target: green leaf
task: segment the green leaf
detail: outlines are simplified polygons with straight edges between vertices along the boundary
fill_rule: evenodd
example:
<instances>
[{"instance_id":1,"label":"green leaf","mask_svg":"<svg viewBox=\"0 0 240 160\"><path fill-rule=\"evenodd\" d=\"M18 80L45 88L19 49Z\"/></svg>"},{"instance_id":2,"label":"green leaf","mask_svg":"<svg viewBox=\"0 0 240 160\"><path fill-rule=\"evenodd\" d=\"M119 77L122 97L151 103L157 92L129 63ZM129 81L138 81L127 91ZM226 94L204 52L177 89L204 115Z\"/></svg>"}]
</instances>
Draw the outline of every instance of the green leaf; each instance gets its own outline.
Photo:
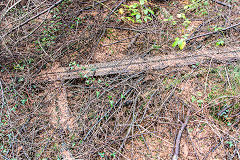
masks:
<instances>
[{"instance_id":1,"label":"green leaf","mask_svg":"<svg viewBox=\"0 0 240 160\"><path fill-rule=\"evenodd\" d=\"M190 34L186 34L182 36L184 39L187 39L189 35Z\"/></svg>"},{"instance_id":2,"label":"green leaf","mask_svg":"<svg viewBox=\"0 0 240 160\"><path fill-rule=\"evenodd\" d=\"M24 106L27 101L27 99L22 99L21 102Z\"/></svg>"},{"instance_id":3,"label":"green leaf","mask_svg":"<svg viewBox=\"0 0 240 160\"><path fill-rule=\"evenodd\" d=\"M140 5L144 5L145 1L146 0L139 0L140 4Z\"/></svg>"},{"instance_id":4,"label":"green leaf","mask_svg":"<svg viewBox=\"0 0 240 160\"><path fill-rule=\"evenodd\" d=\"M178 44L180 39L178 38L179 37L175 38L175 41L172 45L172 47L176 47Z\"/></svg>"},{"instance_id":5,"label":"green leaf","mask_svg":"<svg viewBox=\"0 0 240 160\"><path fill-rule=\"evenodd\" d=\"M148 9L148 13L149 12L154 15L154 11L150 9Z\"/></svg>"},{"instance_id":6,"label":"green leaf","mask_svg":"<svg viewBox=\"0 0 240 160\"><path fill-rule=\"evenodd\" d=\"M145 16L144 19L145 22L147 22L148 18L151 22L152 18L148 16Z\"/></svg>"},{"instance_id":7,"label":"green leaf","mask_svg":"<svg viewBox=\"0 0 240 160\"><path fill-rule=\"evenodd\" d=\"M202 93L201 92L197 92L197 94L200 98L202 95Z\"/></svg>"},{"instance_id":8,"label":"green leaf","mask_svg":"<svg viewBox=\"0 0 240 160\"><path fill-rule=\"evenodd\" d=\"M133 4L128 7L130 8L134 8L134 9L138 7L138 4L136 3Z\"/></svg>"},{"instance_id":9,"label":"green leaf","mask_svg":"<svg viewBox=\"0 0 240 160\"><path fill-rule=\"evenodd\" d=\"M225 142L230 145L229 146L230 148L233 147L233 143L234 142L230 141ZM228 126L230 125L232 124L228 124Z\"/></svg>"},{"instance_id":10,"label":"green leaf","mask_svg":"<svg viewBox=\"0 0 240 160\"><path fill-rule=\"evenodd\" d=\"M110 155L115 158L116 156L116 152L114 152Z\"/></svg>"},{"instance_id":11,"label":"green leaf","mask_svg":"<svg viewBox=\"0 0 240 160\"><path fill-rule=\"evenodd\" d=\"M130 8L130 6L122 4L123 7Z\"/></svg>"},{"instance_id":12,"label":"green leaf","mask_svg":"<svg viewBox=\"0 0 240 160\"><path fill-rule=\"evenodd\" d=\"M216 41L216 46L222 45L223 46L224 45L224 41L221 39L219 39L217 43Z\"/></svg>"},{"instance_id":13,"label":"green leaf","mask_svg":"<svg viewBox=\"0 0 240 160\"><path fill-rule=\"evenodd\" d=\"M104 158L104 154L106 154L104 152L102 153L99 152L98 154L99 154L101 158Z\"/></svg>"},{"instance_id":14,"label":"green leaf","mask_svg":"<svg viewBox=\"0 0 240 160\"><path fill-rule=\"evenodd\" d=\"M143 14L147 15L148 14L148 10L146 9L142 11L145 13Z\"/></svg>"},{"instance_id":15,"label":"green leaf","mask_svg":"<svg viewBox=\"0 0 240 160\"><path fill-rule=\"evenodd\" d=\"M126 17L126 19L133 22L134 24L135 22L135 20L131 17Z\"/></svg>"},{"instance_id":16,"label":"green leaf","mask_svg":"<svg viewBox=\"0 0 240 160\"><path fill-rule=\"evenodd\" d=\"M100 93L101 92L97 91L96 92L97 99L99 97Z\"/></svg>"},{"instance_id":17,"label":"green leaf","mask_svg":"<svg viewBox=\"0 0 240 160\"><path fill-rule=\"evenodd\" d=\"M114 101L112 100L109 101L111 107L113 107L114 103Z\"/></svg>"},{"instance_id":18,"label":"green leaf","mask_svg":"<svg viewBox=\"0 0 240 160\"><path fill-rule=\"evenodd\" d=\"M172 25L176 25L178 23L176 21L172 21Z\"/></svg>"},{"instance_id":19,"label":"green leaf","mask_svg":"<svg viewBox=\"0 0 240 160\"><path fill-rule=\"evenodd\" d=\"M185 47L186 43L187 42L183 39L180 40L178 45L181 50Z\"/></svg>"},{"instance_id":20,"label":"green leaf","mask_svg":"<svg viewBox=\"0 0 240 160\"><path fill-rule=\"evenodd\" d=\"M202 104L203 102L203 100L197 100L198 105L199 104Z\"/></svg>"},{"instance_id":21,"label":"green leaf","mask_svg":"<svg viewBox=\"0 0 240 160\"><path fill-rule=\"evenodd\" d=\"M192 96L192 102L198 101L197 100L195 96Z\"/></svg>"},{"instance_id":22,"label":"green leaf","mask_svg":"<svg viewBox=\"0 0 240 160\"><path fill-rule=\"evenodd\" d=\"M155 45L151 46L154 48L152 49L160 49L161 47L162 46Z\"/></svg>"},{"instance_id":23,"label":"green leaf","mask_svg":"<svg viewBox=\"0 0 240 160\"><path fill-rule=\"evenodd\" d=\"M177 18L181 18L181 14L177 14Z\"/></svg>"},{"instance_id":24,"label":"green leaf","mask_svg":"<svg viewBox=\"0 0 240 160\"><path fill-rule=\"evenodd\" d=\"M141 15L139 14L136 15L136 20L140 19L141 17Z\"/></svg>"},{"instance_id":25,"label":"green leaf","mask_svg":"<svg viewBox=\"0 0 240 160\"><path fill-rule=\"evenodd\" d=\"M148 16L146 16L147 19L152 20L152 18Z\"/></svg>"},{"instance_id":26,"label":"green leaf","mask_svg":"<svg viewBox=\"0 0 240 160\"><path fill-rule=\"evenodd\" d=\"M144 21L147 22L147 17L144 17Z\"/></svg>"},{"instance_id":27,"label":"green leaf","mask_svg":"<svg viewBox=\"0 0 240 160\"><path fill-rule=\"evenodd\" d=\"M143 20L139 19L135 21L138 23L142 23L142 21Z\"/></svg>"},{"instance_id":28,"label":"green leaf","mask_svg":"<svg viewBox=\"0 0 240 160\"><path fill-rule=\"evenodd\" d=\"M133 12L132 11L131 16L134 16L138 14L137 12Z\"/></svg>"}]
</instances>

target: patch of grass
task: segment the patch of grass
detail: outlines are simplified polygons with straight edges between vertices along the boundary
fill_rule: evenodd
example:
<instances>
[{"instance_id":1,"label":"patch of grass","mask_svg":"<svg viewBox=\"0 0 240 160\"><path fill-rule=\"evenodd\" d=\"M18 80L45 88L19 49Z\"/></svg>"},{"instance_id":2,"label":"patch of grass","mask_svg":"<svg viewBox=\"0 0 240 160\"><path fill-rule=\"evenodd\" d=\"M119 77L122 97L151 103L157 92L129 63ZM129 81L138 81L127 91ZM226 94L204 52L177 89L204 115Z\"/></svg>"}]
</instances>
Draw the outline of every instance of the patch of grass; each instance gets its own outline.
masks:
<instances>
[{"instance_id":1,"label":"patch of grass","mask_svg":"<svg viewBox=\"0 0 240 160\"><path fill-rule=\"evenodd\" d=\"M210 113L215 119L220 120L224 122L228 125L232 124L235 120L232 116L237 113L239 112L240 108L239 109L240 103L233 98L240 95L240 65L236 65L236 66L231 65L231 66L224 67L220 67L213 69L212 70L209 75L209 80L208 82L210 87L206 99L205 97L205 101L208 103L214 102L211 108L210 109Z\"/></svg>"}]
</instances>

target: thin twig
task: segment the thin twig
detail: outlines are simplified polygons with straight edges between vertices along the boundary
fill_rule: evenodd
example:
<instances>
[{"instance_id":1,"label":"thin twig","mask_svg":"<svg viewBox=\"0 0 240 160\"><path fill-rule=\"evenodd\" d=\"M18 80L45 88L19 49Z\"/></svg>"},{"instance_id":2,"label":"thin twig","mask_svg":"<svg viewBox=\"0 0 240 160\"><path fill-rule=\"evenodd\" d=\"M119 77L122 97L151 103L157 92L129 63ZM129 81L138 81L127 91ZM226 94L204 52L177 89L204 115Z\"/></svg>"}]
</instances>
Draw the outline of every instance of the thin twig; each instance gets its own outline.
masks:
<instances>
[{"instance_id":1,"label":"thin twig","mask_svg":"<svg viewBox=\"0 0 240 160\"><path fill-rule=\"evenodd\" d=\"M17 44L27 38L31 35L37 30L38 30L43 23L44 23L47 18L48 14L49 16L50 11L51 10L49 10L42 22L34 29L27 35L23 37L15 43Z\"/></svg>"},{"instance_id":2,"label":"thin twig","mask_svg":"<svg viewBox=\"0 0 240 160\"><path fill-rule=\"evenodd\" d=\"M140 34L141 33L137 33L128 45L127 48L130 49L131 47L136 41Z\"/></svg>"},{"instance_id":3,"label":"thin twig","mask_svg":"<svg viewBox=\"0 0 240 160\"><path fill-rule=\"evenodd\" d=\"M216 145L216 146L211 148L210 150L203 159L204 160L206 160L211 152L214 152L221 143L221 141L217 144Z\"/></svg>"},{"instance_id":4,"label":"thin twig","mask_svg":"<svg viewBox=\"0 0 240 160\"><path fill-rule=\"evenodd\" d=\"M5 104L4 95L2 83L1 81L3 80L0 80L0 88L2 100L2 108L4 108Z\"/></svg>"},{"instance_id":5,"label":"thin twig","mask_svg":"<svg viewBox=\"0 0 240 160\"><path fill-rule=\"evenodd\" d=\"M8 12L19 3L23 0L18 0L18 1L8 8L5 12L6 13L2 13L2 15L0 19L0 23L3 18L7 13Z\"/></svg>"},{"instance_id":6,"label":"thin twig","mask_svg":"<svg viewBox=\"0 0 240 160\"><path fill-rule=\"evenodd\" d=\"M206 93L207 86L208 84L207 85L208 81L208 78L210 71L212 63L213 58L211 58L211 59L208 71L206 78L205 86L204 93Z\"/></svg>"},{"instance_id":7,"label":"thin twig","mask_svg":"<svg viewBox=\"0 0 240 160\"><path fill-rule=\"evenodd\" d=\"M232 89L231 85L228 74L227 69L225 66L225 70L227 79L230 89Z\"/></svg>"},{"instance_id":8,"label":"thin twig","mask_svg":"<svg viewBox=\"0 0 240 160\"><path fill-rule=\"evenodd\" d=\"M180 143L182 134L184 130L187 125L189 120L190 110L189 108L188 110L187 115L184 123L183 123L181 128L178 133L176 140L175 146L175 150L172 160L177 160L179 155L180 147Z\"/></svg>"},{"instance_id":9,"label":"thin twig","mask_svg":"<svg viewBox=\"0 0 240 160\"><path fill-rule=\"evenodd\" d=\"M0 36L0 40L3 39L3 38L17 29L23 26L29 22L45 13L51 10L57 6L61 3L62 3L63 0L60 0L54 4L50 7L39 13L31 18L27 20L21 24L15 27L8 32L6 34L1 37Z\"/></svg>"},{"instance_id":10,"label":"thin twig","mask_svg":"<svg viewBox=\"0 0 240 160\"><path fill-rule=\"evenodd\" d=\"M240 25L240 22L238 23L228 27L221 30L216 31L207 33L193 37L190 38L185 41L188 42L194 39L196 39L202 37L211 35L216 34L220 32L226 31L232 28L236 27Z\"/></svg>"},{"instance_id":11,"label":"thin twig","mask_svg":"<svg viewBox=\"0 0 240 160\"><path fill-rule=\"evenodd\" d=\"M227 7L232 8L232 6L223 2L216 0L211 0L216 3Z\"/></svg>"},{"instance_id":12,"label":"thin twig","mask_svg":"<svg viewBox=\"0 0 240 160\"><path fill-rule=\"evenodd\" d=\"M194 152L195 155L197 160L199 160L199 159L198 155L194 146L195 146L190 136L187 128L186 127L186 132L188 136L188 137L191 142Z\"/></svg>"}]
</instances>

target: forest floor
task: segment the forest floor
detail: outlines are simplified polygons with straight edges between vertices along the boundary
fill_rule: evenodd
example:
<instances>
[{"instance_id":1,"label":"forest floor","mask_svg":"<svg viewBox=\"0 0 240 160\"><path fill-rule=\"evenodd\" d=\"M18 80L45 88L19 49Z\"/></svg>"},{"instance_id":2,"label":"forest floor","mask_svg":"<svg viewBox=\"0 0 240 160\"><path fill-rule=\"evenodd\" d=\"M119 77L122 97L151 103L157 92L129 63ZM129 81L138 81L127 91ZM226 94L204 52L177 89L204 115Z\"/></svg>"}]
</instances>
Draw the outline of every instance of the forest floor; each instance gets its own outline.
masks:
<instances>
[{"instance_id":1,"label":"forest floor","mask_svg":"<svg viewBox=\"0 0 240 160\"><path fill-rule=\"evenodd\" d=\"M0 2L0 96L0 159L14 160L19 159L167 159L240 159L240 61L240 14L239 1L233 0L224 1L210 0L201 1L197 0L128 0L78 1L72 0L46 1L24 0L20 1L12 0L6 2Z\"/></svg>"}]
</instances>

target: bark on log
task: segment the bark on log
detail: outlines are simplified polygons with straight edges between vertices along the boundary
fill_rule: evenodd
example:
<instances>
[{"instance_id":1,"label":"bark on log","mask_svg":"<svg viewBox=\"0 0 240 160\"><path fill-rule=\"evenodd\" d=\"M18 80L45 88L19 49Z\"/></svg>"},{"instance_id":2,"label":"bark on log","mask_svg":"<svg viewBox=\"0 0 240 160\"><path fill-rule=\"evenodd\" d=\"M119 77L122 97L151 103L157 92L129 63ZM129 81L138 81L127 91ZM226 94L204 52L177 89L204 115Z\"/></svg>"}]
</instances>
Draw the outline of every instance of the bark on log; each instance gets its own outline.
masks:
<instances>
[{"instance_id":1,"label":"bark on log","mask_svg":"<svg viewBox=\"0 0 240 160\"><path fill-rule=\"evenodd\" d=\"M88 77L93 76L102 76L114 74L132 73L140 71L157 70L164 69L170 67L180 67L199 63L203 63L208 60L213 59L213 63L215 61L223 63L227 62L240 61L240 48L235 48L231 50L219 51L209 51L189 53L183 52L174 55L158 56L147 58L143 58L133 59L133 58L125 60L108 62L104 63L99 63L87 65L82 65L78 67L76 65L73 70L69 67L60 67L56 69L43 70L35 80L35 82L49 81L64 80L70 79L79 78L83 77L84 75Z\"/></svg>"}]
</instances>

